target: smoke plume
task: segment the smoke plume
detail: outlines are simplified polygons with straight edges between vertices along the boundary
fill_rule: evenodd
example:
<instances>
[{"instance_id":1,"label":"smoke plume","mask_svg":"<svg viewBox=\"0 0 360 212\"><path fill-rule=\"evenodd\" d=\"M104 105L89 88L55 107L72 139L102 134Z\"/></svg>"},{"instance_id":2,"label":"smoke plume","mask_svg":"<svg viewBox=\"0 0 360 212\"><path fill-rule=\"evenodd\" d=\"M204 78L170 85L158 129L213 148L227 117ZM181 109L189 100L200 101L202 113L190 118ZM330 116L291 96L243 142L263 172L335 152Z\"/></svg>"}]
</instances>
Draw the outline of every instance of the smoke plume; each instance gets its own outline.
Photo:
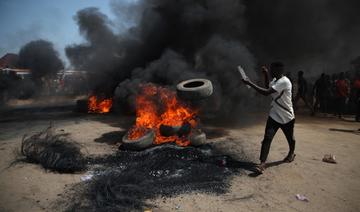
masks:
<instances>
[{"instance_id":1,"label":"smoke plume","mask_svg":"<svg viewBox=\"0 0 360 212\"><path fill-rule=\"evenodd\" d=\"M271 0L266 2L258 0L249 1L233 0L180 0L174 1L160 0L138 1L137 5L124 8L122 4L112 1L112 7L116 17L126 17L134 26L124 33L117 33L116 30L121 24L111 21L96 8L87 8L78 12L75 17L80 31L87 41L83 44L75 44L66 48L66 53L74 67L88 71L92 76L92 88L94 92L112 95L118 85L117 94L125 101L132 101L138 83L151 82L162 85L173 86L182 80L197 77L208 78L214 83L215 93L207 102L208 108L214 112L225 112L229 114L252 97L242 85L236 67L241 64L249 75L254 78L257 72L255 70L258 65L276 60L284 61L290 71L300 68L310 71L339 70L359 53L360 19L356 8L360 8L357 0L342 2L330 0L302 1ZM133 16L129 19L129 10Z\"/></svg>"},{"instance_id":2,"label":"smoke plume","mask_svg":"<svg viewBox=\"0 0 360 212\"><path fill-rule=\"evenodd\" d=\"M35 40L37 41L32 41L23 46L20 50L19 55L19 60L18 62L20 67L25 68L29 68L31 71L33 80L38 83L41 83L41 78L51 76L56 74L60 70L64 68L63 63L59 57L57 52L54 48L52 43L44 40Z\"/></svg>"},{"instance_id":3,"label":"smoke plume","mask_svg":"<svg viewBox=\"0 0 360 212\"><path fill-rule=\"evenodd\" d=\"M360 15L358 11L360 7L360 2L355 0L345 1L323 0L312 1L308 0L297 0L293 1L279 0L262 1L258 0L247 1L246 17L248 25L248 37L251 42L251 47L250 47L260 61L270 61L276 59L284 60L289 69L293 71L304 69L307 75L316 75L322 72L336 72L345 71L349 66L351 59L359 55L360 45Z\"/></svg>"}]
</instances>

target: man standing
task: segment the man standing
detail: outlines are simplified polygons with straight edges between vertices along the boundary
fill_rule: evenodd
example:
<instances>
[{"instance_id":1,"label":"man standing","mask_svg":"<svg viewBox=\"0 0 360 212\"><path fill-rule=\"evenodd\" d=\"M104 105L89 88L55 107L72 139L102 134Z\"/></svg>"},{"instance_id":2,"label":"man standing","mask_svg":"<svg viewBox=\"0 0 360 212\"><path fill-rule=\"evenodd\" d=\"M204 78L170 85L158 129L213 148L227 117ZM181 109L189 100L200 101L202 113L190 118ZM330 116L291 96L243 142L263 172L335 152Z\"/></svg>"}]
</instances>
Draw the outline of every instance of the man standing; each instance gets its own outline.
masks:
<instances>
[{"instance_id":1,"label":"man standing","mask_svg":"<svg viewBox=\"0 0 360 212\"><path fill-rule=\"evenodd\" d=\"M264 171L266 167L265 163L269 153L271 143L278 129L281 128L286 137L289 147L289 154L285 157L284 162L291 162L294 160L295 156L294 152L295 148L294 129L295 117L292 102L292 85L290 81L287 77L283 75L284 71L284 65L280 62L273 62L270 67L270 74L273 79L269 84L269 72L266 67L262 67L265 80L265 85L268 85L264 88L259 86L254 83L249 79L243 79L243 82L248 85L249 85L261 94L266 96L271 95L272 99L271 107L268 119L266 125L264 138L262 142L260 158L260 165L258 165L257 170L260 174Z\"/></svg>"}]
</instances>

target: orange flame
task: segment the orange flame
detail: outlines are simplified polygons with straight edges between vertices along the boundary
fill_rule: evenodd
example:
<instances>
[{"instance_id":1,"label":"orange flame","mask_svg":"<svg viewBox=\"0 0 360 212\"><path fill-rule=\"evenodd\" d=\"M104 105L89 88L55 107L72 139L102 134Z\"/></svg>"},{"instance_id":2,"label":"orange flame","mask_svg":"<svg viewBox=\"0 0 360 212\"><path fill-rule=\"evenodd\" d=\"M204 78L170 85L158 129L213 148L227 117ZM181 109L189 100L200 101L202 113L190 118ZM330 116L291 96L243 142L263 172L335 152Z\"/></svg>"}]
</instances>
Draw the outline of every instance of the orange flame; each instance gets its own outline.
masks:
<instances>
[{"instance_id":1,"label":"orange flame","mask_svg":"<svg viewBox=\"0 0 360 212\"><path fill-rule=\"evenodd\" d=\"M108 113L110 110L112 106L112 100L111 98L99 100L95 95L93 95L89 97L88 102L88 113Z\"/></svg>"},{"instance_id":2,"label":"orange flame","mask_svg":"<svg viewBox=\"0 0 360 212\"><path fill-rule=\"evenodd\" d=\"M141 92L136 98L136 124L129 130L128 137L133 140L142 137L149 129L153 129L155 132L155 138L154 143L158 144L175 141L178 146L186 146L190 144L188 137L179 137L175 135L167 137L160 135L160 125L175 126L181 126L185 123L190 123L192 127L196 127L196 122L195 118L198 111L187 105L178 99L175 92L169 89L161 87L158 87L152 84L141 85Z\"/></svg>"}]
</instances>

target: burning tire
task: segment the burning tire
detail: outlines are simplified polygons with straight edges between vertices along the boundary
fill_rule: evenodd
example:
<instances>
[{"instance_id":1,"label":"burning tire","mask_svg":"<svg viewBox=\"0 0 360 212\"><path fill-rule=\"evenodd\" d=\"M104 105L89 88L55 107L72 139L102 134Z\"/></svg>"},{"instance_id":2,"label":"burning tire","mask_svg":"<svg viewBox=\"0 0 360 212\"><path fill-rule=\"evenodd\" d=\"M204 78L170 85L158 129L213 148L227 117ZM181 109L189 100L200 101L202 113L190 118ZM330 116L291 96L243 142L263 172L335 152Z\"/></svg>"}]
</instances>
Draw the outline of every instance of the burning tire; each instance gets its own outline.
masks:
<instances>
[{"instance_id":1,"label":"burning tire","mask_svg":"<svg viewBox=\"0 0 360 212\"><path fill-rule=\"evenodd\" d=\"M161 135L167 137L176 135L180 137L183 136L185 136L189 134L191 130L191 126L190 123L185 123L181 126L175 126L161 125L159 130Z\"/></svg>"},{"instance_id":2,"label":"burning tire","mask_svg":"<svg viewBox=\"0 0 360 212\"><path fill-rule=\"evenodd\" d=\"M213 87L211 81L206 79L191 79L179 83L177 86L177 93L179 97L184 99L191 100L196 100L205 98L210 96L213 92Z\"/></svg>"},{"instance_id":3,"label":"burning tire","mask_svg":"<svg viewBox=\"0 0 360 212\"><path fill-rule=\"evenodd\" d=\"M152 146L153 142L155 138L155 134L153 130L151 130L148 132L143 136L137 139L132 140L128 138L128 133L124 135L122 139L123 145L124 148L127 149L136 150L140 150L145 149L151 146Z\"/></svg>"}]
</instances>

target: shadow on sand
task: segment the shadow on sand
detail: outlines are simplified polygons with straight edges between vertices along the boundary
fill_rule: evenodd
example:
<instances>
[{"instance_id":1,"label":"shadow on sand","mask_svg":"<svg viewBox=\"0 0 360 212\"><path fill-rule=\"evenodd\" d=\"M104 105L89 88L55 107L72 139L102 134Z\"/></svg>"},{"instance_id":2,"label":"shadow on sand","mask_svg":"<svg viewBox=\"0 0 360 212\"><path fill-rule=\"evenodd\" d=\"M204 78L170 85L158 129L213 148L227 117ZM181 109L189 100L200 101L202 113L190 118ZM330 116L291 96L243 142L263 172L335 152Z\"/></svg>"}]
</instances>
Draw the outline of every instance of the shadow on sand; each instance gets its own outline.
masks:
<instances>
[{"instance_id":1,"label":"shadow on sand","mask_svg":"<svg viewBox=\"0 0 360 212\"><path fill-rule=\"evenodd\" d=\"M248 162L237 162L241 164L239 164L239 168L241 168L253 172L247 175L250 177L256 177L262 174L261 172L260 174L256 168L257 164L256 163ZM288 163L281 160L277 161L276 161L269 163L267 163L266 166L267 169L271 167L278 166L284 163Z\"/></svg>"},{"instance_id":2,"label":"shadow on sand","mask_svg":"<svg viewBox=\"0 0 360 212\"><path fill-rule=\"evenodd\" d=\"M343 129L331 128L328 130L332 131L341 132L352 133L358 135L360 135L360 129L356 130Z\"/></svg>"},{"instance_id":3,"label":"shadow on sand","mask_svg":"<svg viewBox=\"0 0 360 212\"><path fill-rule=\"evenodd\" d=\"M114 131L105 133L101 135L101 137L94 139L95 142L100 143L105 143L109 145L114 145L121 142L122 138L126 133L126 131L124 130L122 131Z\"/></svg>"}]
</instances>

